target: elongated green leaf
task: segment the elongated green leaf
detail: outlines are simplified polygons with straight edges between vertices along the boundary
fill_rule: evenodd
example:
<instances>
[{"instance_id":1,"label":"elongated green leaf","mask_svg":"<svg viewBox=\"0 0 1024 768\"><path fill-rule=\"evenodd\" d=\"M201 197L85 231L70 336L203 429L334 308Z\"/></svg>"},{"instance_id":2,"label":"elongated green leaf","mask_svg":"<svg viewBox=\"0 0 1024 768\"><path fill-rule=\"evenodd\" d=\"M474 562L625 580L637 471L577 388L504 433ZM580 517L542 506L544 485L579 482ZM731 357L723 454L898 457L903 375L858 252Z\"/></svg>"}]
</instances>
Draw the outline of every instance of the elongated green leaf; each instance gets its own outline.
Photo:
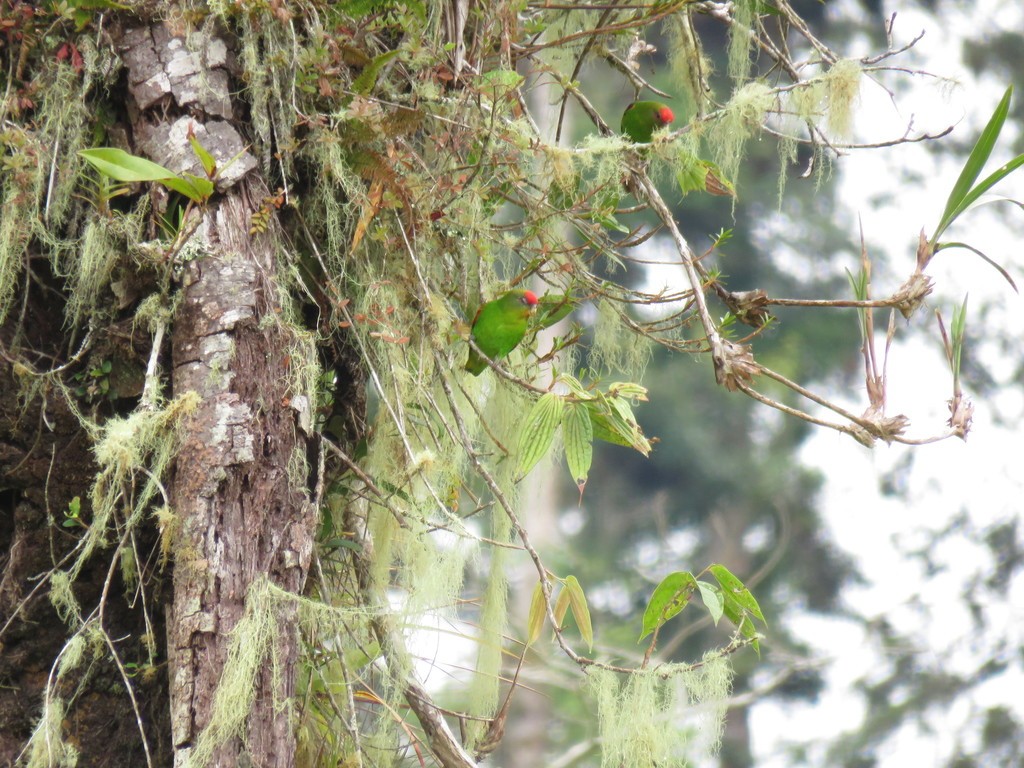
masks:
<instances>
[{"instance_id":1,"label":"elongated green leaf","mask_svg":"<svg viewBox=\"0 0 1024 768\"><path fill-rule=\"evenodd\" d=\"M766 623L757 601L741 581L724 566L719 564L713 564L707 568L715 577L721 586L727 603L733 601L741 608L759 620Z\"/></svg>"},{"instance_id":2,"label":"elongated green leaf","mask_svg":"<svg viewBox=\"0 0 1024 768\"><path fill-rule=\"evenodd\" d=\"M559 374L557 382L567 387L573 397L579 400L588 400L593 399L597 396L593 392L586 389L578 379L568 374Z\"/></svg>"},{"instance_id":3,"label":"elongated green leaf","mask_svg":"<svg viewBox=\"0 0 1024 768\"><path fill-rule=\"evenodd\" d=\"M212 179L215 175L217 167L216 159L205 149L194 135L190 133L188 137L194 153L199 160L208 178Z\"/></svg>"},{"instance_id":4,"label":"elongated green leaf","mask_svg":"<svg viewBox=\"0 0 1024 768\"><path fill-rule=\"evenodd\" d=\"M953 210L944 227L940 225L940 228L933 239L933 243L940 236L942 231L990 189L1012 173L1024 163L1024 154L1021 154L1002 166L979 183L964 196L958 206Z\"/></svg>"},{"instance_id":5,"label":"elongated green leaf","mask_svg":"<svg viewBox=\"0 0 1024 768\"><path fill-rule=\"evenodd\" d=\"M699 584L690 572L675 572L665 577L652 594L645 611L642 622L642 632L639 638L638 642L683 610L688 603L693 592Z\"/></svg>"},{"instance_id":6,"label":"elongated green leaf","mask_svg":"<svg viewBox=\"0 0 1024 768\"><path fill-rule=\"evenodd\" d=\"M118 181L131 182L161 181L165 179L177 177L175 173L166 168L141 157L135 156L116 148L97 148L78 151L79 155L99 171Z\"/></svg>"},{"instance_id":7,"label":"elongated green leaf","mask_svg":"<svg viewBox=\"0 0 1024 768\"><path fill-rule=\"evenodd\" d=\"M555 432L560 424L565 401L559 396L553 393L546 393L540 397L531 410L521 433L518 452L517 479L524 478L548 451L553 441Z\"/></svg>"},{"instance_id":8,"label":"elongated green leaf","mask_svg":"<svg viewBox=\"0 0 1024 768\"><path fill-rule=\"evenodd\" d=\"M381 71L386 64L401 53L401 49L396 49L384 53L374 58L372 62L364 68L360 75L353 80L352 85L352 91L358 94L365 95L371 92L375 86L379 77Z\"/></svg>"},{"instance_id":9,"label":"elongated green leaf","mask_svg":"<svg viewBox=\"0 0 1024 768\"><path fill-rule=\"evenodd\" d=\"M546 294L540 298L538 308L533 325L541 329L551 327L572 312L575 306L574 300L567 294Z\"/></svg>"},{"instance_id":10,"label":"elongated green leaf","mask_svg":"<svg viewBox=\"0 0 1024 768\"><path fill-rule=\"evenodd\" d=\"M210 180L186 173L185 177L173 177L158 179L157 182L197 203L201 203L209 199L213 192L214 186Z\"/></svg>"},{"instance_id":11,"label":"elongated green leaf","mask_svg":"<svg viewBox=\"0 0 1024 768\"><path fill-rule=\"evenodd\" d=\"M546 614L543 591L540 581L536 585L532 596L527 625L527 635L526 646L532 645L539 637L542 630Z\"/></svg>"},{"instance_id":12,"label":"elongated green leaf","mask_svg":"<svg viewBox=\"0 0 1024 768\"><path fill-rule=\"evenodd\" d=\"M564 619L570 605L571 599L571 595L568 589L563 586L558 595L553 613L555 618L560 628L564 623Z\"/></svg>"},{"instance_id":13,"label":"elongated green leaf","mask_svg":"<svg viewBox=\"0 0 1024 768\"><path fill-rule=\"evenodd\" d=\"M710 614L716 627L723 614L724 610L725 600L720 589L713 585L703 581L698 581L697 584L700 590L702 599Z\"/></svg>"},{"instance_id":14,"label":"elongated green leaf","mask_svg":"<svg viewBox=\"0 0 1024 768\"><path fill-rule=\"evenodd\" d=\"M593 453L593 429L589 410L582 403L567 403L562 419L563 439L568 467L581 493L587 481Z\"/></svg>"},{"instance_id":15,"label":"elongated green leaf","mask_svg":"<svg viewBox=\"0 0 1024 768\"><path fill-rule=\"evenodd\" d=\"M986 163L998 138L1008 113L1013 86L1009 86L974 147L957 180L950 195L936 231L930 242L935 243L942 233L963 209L963 202Z\"/></svg>"},{"instance_id":16,"label":"elongated green leaf","mask_svg":"<svg viewBox=\"0 0 1024 768\"><path fill-rule=\"evenodd\" d=\"M607 387L608 396L622 397L642 401L648 401L647 395L648 391L646 387L632 382L614 382Z\"/></svg>"},{"instance_id":17,"label":"elongated green leaf","mask_svg":"<svg viewBox=\"0 0 1024 768\"><path fill-rule=\"evenodd\" d=\"M630 418L623 418L623 410L631 416L632 411L628 404L619 398L605 396L599 393L595 400L586 402L586 405L591 412L594 436L605 441L633 448L646 456L650 454L651 446L636 423Z\"/></svg>"},{"instance_id":18,"label":"elongated green leaf","mask_svg":"<svg viewBox=\"0 0 1024 768\"><path fill-rule=\"evenodd\" d=\"M588 645L588 651L593 649L593 632L591 618L584 591L575 576L570 575L565 580L565 590L569 595L570 605L573 615L582 638Z\"/></svg>"}]
</instances>

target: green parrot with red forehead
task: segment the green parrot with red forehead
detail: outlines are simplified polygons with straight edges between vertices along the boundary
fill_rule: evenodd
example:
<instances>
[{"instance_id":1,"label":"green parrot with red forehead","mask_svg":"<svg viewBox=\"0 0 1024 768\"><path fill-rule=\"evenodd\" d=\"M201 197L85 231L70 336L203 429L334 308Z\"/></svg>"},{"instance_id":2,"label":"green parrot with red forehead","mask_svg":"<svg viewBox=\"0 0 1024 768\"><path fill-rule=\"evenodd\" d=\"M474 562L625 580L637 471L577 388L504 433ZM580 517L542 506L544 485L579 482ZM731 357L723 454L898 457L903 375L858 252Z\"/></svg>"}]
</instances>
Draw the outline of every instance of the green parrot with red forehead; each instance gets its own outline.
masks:
<instances>
[{"instance_id":1,"label":"green parrot with red forehead","mask_svg":"<svg viewBox=\"0 0 1024 768\"><path fill-rule=\"evenodd\" d=\"M529 319L536 309L538 302L537 296L530 290L511 290L492 300L481 305L474 318L471 329L471 339L484 355L496 361L504 358L521 342L527 331ZM488 362L471 346L465 369L476 377L488 367Z\"/></svg>"},{"instance_id":2,"label":"green parrot with red forehead","mask_svg":"<svg viewBox=\"0 0 1024 768\"><path fill-rule=\"evenodd\" d=\"M621 132L629 137L634 143L649 143L655 130L668 125L674 121L674 115L671 109L665 104L654 101L636 101L629 105L623 114L620 128Z\"/></svg>"}]
</instances>

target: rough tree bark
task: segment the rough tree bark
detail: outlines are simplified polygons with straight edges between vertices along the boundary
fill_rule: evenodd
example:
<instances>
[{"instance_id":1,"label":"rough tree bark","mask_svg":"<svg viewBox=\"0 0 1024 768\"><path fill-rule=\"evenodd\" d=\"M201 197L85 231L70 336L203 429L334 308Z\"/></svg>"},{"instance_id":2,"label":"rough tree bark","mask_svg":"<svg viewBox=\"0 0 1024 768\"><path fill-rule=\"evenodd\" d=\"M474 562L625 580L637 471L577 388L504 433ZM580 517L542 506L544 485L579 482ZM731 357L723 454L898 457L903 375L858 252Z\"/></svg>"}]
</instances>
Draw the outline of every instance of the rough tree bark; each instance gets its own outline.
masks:
<instances>
[{"instance_id":1,"label":"rough tree bark","mask_svg":"<svg viewBox=\"0 0 1024 768\"><path fill-rule=\"evenodd\" d=\"M251 216L269 193L254 171L255 160L242 150L241 134L233 125L227 45L218 39L180 39L162 24L127 31L121 43L135 107L133 131L138 147L153 160L173 170L203 174L186 138L194 134L225 171L217 180L218 194L184 227L197 227L186 247L190 255L183 281L183 293L173 330L173 389L176 394L192 391L201 395L201 405L188 421L171 488L171 504L179 524L174 546L174 594L168 617L168 649L174 765L185 765L213 715L214 697L226 661L231 632L242 617L252 585L263 577L293 594L302 591L308 570L317 518L314 474L296 467L316 466L313 436L308 430L308 399L298 398L289 366L294 334L281 320L280 296L275 283L278 246L273 233L251 235ZM231 738L214 751L211 765L291 766L296 746L287 702L293 694L298 635L293 606L281 606L275 646L255 682L255 697L246 738Z\"/></svg>"}]
</instances>

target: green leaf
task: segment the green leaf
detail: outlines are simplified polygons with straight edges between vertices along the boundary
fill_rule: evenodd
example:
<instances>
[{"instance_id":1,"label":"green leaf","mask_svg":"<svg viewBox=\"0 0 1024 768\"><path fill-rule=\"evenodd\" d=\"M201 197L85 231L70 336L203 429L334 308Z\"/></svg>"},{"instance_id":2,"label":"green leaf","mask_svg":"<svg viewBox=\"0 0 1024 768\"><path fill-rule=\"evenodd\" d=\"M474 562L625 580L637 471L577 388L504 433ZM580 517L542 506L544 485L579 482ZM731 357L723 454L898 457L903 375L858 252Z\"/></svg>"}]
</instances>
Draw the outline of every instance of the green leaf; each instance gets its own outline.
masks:
<instances>
[{"instance_id":1,"label":"green leaf","mask_svg":"<svg viewBox=\"0 0 1024 768\"><path fill-rule=\"evenodd\" d=\"M210 180L189 174L185 174L184 177L173 177L156 180L170 189L179 193L191 200L198 203L206 202L213 193L214 185Z\"/></svg>"},{"instance_id":2,"label":"green leaf","mask_svg":"<svg viewBox=\"0 0 1024 768\"><path fill-rule=\"evenodd\" d=\"M559 374L557 382L568 388L571 395L576 399L585 401L594 399L595 395L584 387L580 381L573 376L568 374Z\"/></svg>"},{"instance_id":3,"label":"green leaf","mask_svg":"<svg viewBox=\"0 0 1024 768\"><path fill-rule=\"evenodd\" d=\"M565 400L553 393L546 393L539 398L528 415L520 437L518 452L518 462L516 474L517 481L525 477L548 451L553 441L556 430L560 423Z\"/></svg>"},{"instance_id":4,"label":"green leaf","mask_svg":"<svg viewBox=\"0 0 1024 768\"><path fill-rule=\"evenodd\" d=\"M651 445L643 435L638 425L624 420L618 412L613 412L607 405L607 398L600 394L596 400L586 402L586 406L590 412L594 437L610 443L632 448L647 456L651 450Z\"/></svg>"},{"instance_id":5,"label":"green leaf","mask_svg":"<svg viewBox=\"0 0 1024 768\"><path fill-rule=\"evenodd\" d=\"M190 131L188 138L194 153L199 160L208 178L211 179L215 176L217 168L216 159L205 149L194 135Z\"/></svg>"},{"instance_id":6,"label":"green leaf","mask_svg":"<svg viewBox=\"0 0 1024 768\"><path fill-rule=\"evenodd\" d=\"M593 453L593 429L589 410L581 403L567 403L562 419L563 439L568 467L574 481L582 493L587 481Z\"/></svg>"},{"instance_id":7,"label":"green leaf","mask_svg":"<svg viewBox=\"0 0 1024 768\"><path fill-rule=\"evenodd\" d=\"M715 577L721 585L727 604L732 600L741 608L762 622L766 623L757 601L741 581L724 566L719 564L713 564L707 568Z\"/></svg>"},{"instance_id":8,"label":"green leaf","mask_svg":"<svg viewBox=\"0 0 1024 768\"><path fill-rule=\"evenodd\" d=\"M141 157L135 156L116 148L97 148L78 151L79 155L100 172L118 181L127 182L137 182L160 181L177 176L166 168Z\"/></svg>"},{"instance_id":9,"label":"green leaf","mask_svg":"<svg viewBox=\"0 0 1024 768\"><path fill-rule=\"evenodd\" d=\"M395 49L384 53L374 58L353 81L351 89L354 92L361 95L366 95L370 93L376 85L380 73L383 67L390 61L402 53L401 49Z\"/></svg>"},{"instance_id":10,"label":"green leaf","mask_svg":"<svg viewBox=\"0 0 1024 768\"><path fill-rule=\"evenodd\" d=\"M538 308L533 325L540 329L547 328L555 324L571 313L575 306L569 294L546 294L539 299Z\"/></svg>"},{"instance_id":11,"label":"green leaf","mask_svg":"<svg viewBox=\"0 0 1024 768\"><path fill-rule=\"evenodd\" d=\"M640 401L648 401L647 395L648 391L646 387L632 382L614 382L608 386L607 390L608 396L623 397Z\"/></svg>"},{"instance_id":12,"label":"green leaf","mask_svg":"<svg viewBox=\"0 0 1024 768\"><path fill-rule=\"evenodd\" d=\"M523 76L512 70L500 69L494 69L481 74L479 80L481 90L488 89L492 89L496 98L518 87L525 79Z\"/></svg>"},{"instance_id":13,"label":"green leaf","mask_svg":"<svg viewBox=\"0 0 1024 768\"><path fill-rule=\"evenodd\" d=\"M706 177L707 171L700 162L698 158L694 156L689 156L683 160L681 165L676 169L676 178L682 196L694 191L704 191L706 184Z\"/></svg>"},{"instance_id":14,"label":"green leaf","mask_svg":"<svg viewBox=\"0 0 1024 768\"><path fill-rule=\"evenodd\" d=\"M723 614L724 610L725 600L720 589L713 585L703 581L697 582L701 595L702 599L710 614L716 627Z\"/></svg>"},{"instance_id":15,"label":"green leaf","mask_svg":"<svg viewBox=\"0 0 1024 768\"><path fill-rule=\"evenodd\" d=\"M571 610L582 638L588 644L588 651L593 649L593 632L591 618L584 591L575 576L571 575L566 578L564 591L568 593Z\"/></svg>"},{"instance_id":16,"label":"green leaf","mask_svg":"<svg viewBox=\"0 0 1024 768\"><path fill-rule=\"evenodd\" d=\"M690 572L675 572L665 577L652 594L645 611L642 622L642 632L639 638L638 642L683 610L688 603L693 592L699 584Z\"/></svg>"},{"instance_id":17,"label":"green leaf","mask_svg":"<svg viewBox=\"0 0 1024 768\"><path fill-rule=\"evenodd\" d=\"M527 627L527 636L526 645L530 646L538 639L543 628L544 621L546 616L544 596L541 583L538 581L533 592L528 616Z\"/></svg>"},{"instance_id":18,"label":"green leaf","mask_svg":"<svg viewBox=\"0 0 1024 768\"><path fill-rule=\"evenodd\" d=\"M555 619L560 629L564 623L564 619L571 602L571 595L568 589L563 586L558 595L553 613Z\"/></svg>"},{"instance_id":19,"label":"green leaf","mask_svg":"<svg viewBox=\"0 0 1024 768\"><path fill-rule=\"evenodd\" d=\"M980 174L994 147L1008 113L1012 91L1012 86L1009 86L974 147L960 174L951 192L937 228L929 242L934 245L942 233L973 200L968 201L969 194L974 183ZM993 176L1002 173L996 181L992 181L985 189L991 186L1014 169L1005 170L1005 166ZM1020 156L1014 160L1024 161L1024 156ZM992 180L991 175L985 182Z\"/></svg>"},{"instance_id":20,"label":"green leaf","mask_svg":"<svg viewBox=\"0 0 1024 768\"><path fill-rule=\"evenodd\" d=\"M612 231L616 231L624 234L628 234L632 231L630 228L616 219L613 214L603 212L595 211L590 214L589 218L598 224Z\"/></svg>"}]
</instances>

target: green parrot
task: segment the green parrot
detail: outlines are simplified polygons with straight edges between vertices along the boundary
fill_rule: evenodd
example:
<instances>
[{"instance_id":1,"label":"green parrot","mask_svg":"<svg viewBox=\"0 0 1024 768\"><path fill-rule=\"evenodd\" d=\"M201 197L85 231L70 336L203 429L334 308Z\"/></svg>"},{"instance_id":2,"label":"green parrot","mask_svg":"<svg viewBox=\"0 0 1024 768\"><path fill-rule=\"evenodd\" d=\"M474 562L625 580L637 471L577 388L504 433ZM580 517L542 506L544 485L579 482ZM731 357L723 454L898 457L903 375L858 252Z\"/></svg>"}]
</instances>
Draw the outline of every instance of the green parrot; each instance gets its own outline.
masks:
<instances>
[{"instance_id":1,"label":"green parrot","mask_svg":"<svg viewBox=\"0 0 1024 768\"><path fill-rule=\"evenodd\" d=\"M480 306L472 322L471 337L473 341L485 355L493 360L499 360L505 357L521 342L527 331L528 320L536 308L539 298L530 290L513 290L505 293L499 297ZM488 367L487 361L470 346L469 356L465 366L466 370L477 376Z\"/></svg>"},{"instance_id":2,"label":"green parrot","mask_svg":"<svg viewBox=\"0 0 1024 768\"><path fill-rule=\"evenodd\" d=\"M655 130L670 124L674 121L674 115L671 109L665 104L654 101L636 101L629 105L623 113L620 130L635 143L649 143Z\"/></svg>"}]
</instances>

